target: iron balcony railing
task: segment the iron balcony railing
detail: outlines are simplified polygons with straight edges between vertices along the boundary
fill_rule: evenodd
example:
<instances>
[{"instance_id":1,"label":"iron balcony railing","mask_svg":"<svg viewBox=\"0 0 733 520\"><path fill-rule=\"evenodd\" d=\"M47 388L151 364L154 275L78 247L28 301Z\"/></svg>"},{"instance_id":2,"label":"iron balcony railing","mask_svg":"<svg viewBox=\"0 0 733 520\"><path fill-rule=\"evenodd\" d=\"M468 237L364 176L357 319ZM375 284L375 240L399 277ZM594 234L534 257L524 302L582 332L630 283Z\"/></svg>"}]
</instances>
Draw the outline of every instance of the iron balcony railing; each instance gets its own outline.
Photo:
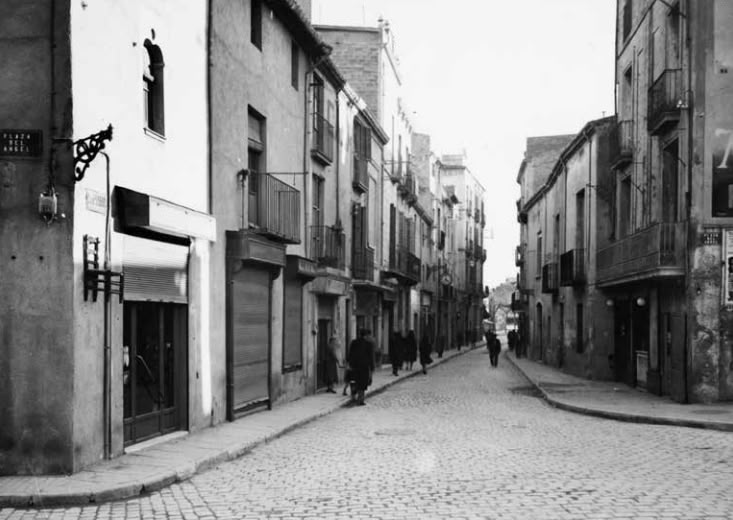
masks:
<instances>
[{"instance_id":1,"label":"iron balcony railing","mask_svg":"<svg viewBox=\"0 0 733 520\"><path fill-rule=\"evenodd\" d=\"M408 168L408 173L402 178L400 184L398 188L399 193L404 197L416 197L418 192L417 185L416 176Z\"/></svg>"},{"instance_id":2,"label":"iron balcony railing","mask_svg":"<svg viewBox=\"0 0 733 520\"><path fill-rule=\"evenodd\" d=\"M682 100L682 73L681 69L666 69L654 82L649 90L648 109L648 129L652 134L656 134L660 132L670 123L679 120L680 107Z\"/></svg>"},{"instance_id":3,"label":"iron balcony railing","mask_svg":"<svg viewBox=\"0 0 733 520\"><path fill-rule=\"evenodd\" d=\"M311 255L311 259L320 267L329 267L339 269L343 269L345 265L345 253L344 255L345 234L341 229L330 226L311 226L311 238L312 242Z\"/></svg>"},{"instance_id":4,"label":"iron balcony railing","mask_svg":"<svg viewBox=\"0 0 733 520\"><path fill-rule=\"evenodd\" d=\"M368 191L369 187L368 164L367 159L356 154L353 154L353 175L352 184L354 189L363 193Z\"/></svg>"},{"instance_id":5,"label":"iron balcony railing","mask_svg":"<svg viewBox=\"0 0 733 520\"><path fill-rule=\"evenodd\" d=\"M515 253L515 266L521 266L524 262L524 250L522 246L516 246Z\"/></svg>"},{"instance_id":6,"label":"iron balcony railing","mask_svg":"<svg viewBox=\"0 0 733 520\"><path fill-rule=\"evenodd\" d=\"M330 163L333 159L335 138L334 125L329 122L324 116L318 113L314 113L313 137L313 146L312 150L318 154L323 159Z\"/></svg>"},{"instance_id":7,"label":"iron balcony railing","mask_svg":"<svg viewBox=\"0 0 733 520\"><path fill-rule=\"evenodd\" d=\"M300 242L300 191L269 174L249 171L248 215L249 225L259 233L281 242L295 244Z\"/></svg>"},{"instance_id":8,"label":"iron balcony railing","mask_svg":"<svg viewBox=\"0 0 733 520\"><path fill-rule=\"evenodd\" d=\"M551 262L542 266L542 293L554 293L558 291L558 266L557 262Z\"/></svg>"},{"instance_id":9,"label":"iron balcony railing","mask_svg":"<svg viewBox=\"0 0 733 520\"><path fill-rule=\"evenodd\" d=\"M560 256L560 286L578 286L583 285L586 281L585 256L585 249L579 248L566 252Z\"/></svg>"},{"instance_id":10,"label":"iron balcony railing","mask_svg":"<svg viewBox=\"0 0 733 520\"><path fill-rule=\"evenodd\" d=\"M617 281L622 282L627 279L649 279L682 276L685 270L686 234L686 222L672 222L670 223L657 223L613 243L597 252L597 276L599 283L610 284Z\"/></svg>"},{"instance_id":11,"label":"iron balcony railing","mask_svg":"<svg viewBox=\"0 0 733 520\"><path fill-rule=\"evenodd\" d=\"M633 129L633 121L629 120L617 121L615 129L616 147L615 157L612 157L612 162L614 167L618 168L630 163L633 159L634 140Z\"/></svg>"},{"instance_id":12,"label":"iron balcony railing","mask_svg":"<svg viewBox=\"0 0 733 520\"><path fill-rule=\"evenodd\" d=\"M374 281L374 260L375 252L373 248L366 246L368 247L359 247L354 249L352 261L352 274L354 279L359 280L363 280Z\"/></svg>"}]
</instances>

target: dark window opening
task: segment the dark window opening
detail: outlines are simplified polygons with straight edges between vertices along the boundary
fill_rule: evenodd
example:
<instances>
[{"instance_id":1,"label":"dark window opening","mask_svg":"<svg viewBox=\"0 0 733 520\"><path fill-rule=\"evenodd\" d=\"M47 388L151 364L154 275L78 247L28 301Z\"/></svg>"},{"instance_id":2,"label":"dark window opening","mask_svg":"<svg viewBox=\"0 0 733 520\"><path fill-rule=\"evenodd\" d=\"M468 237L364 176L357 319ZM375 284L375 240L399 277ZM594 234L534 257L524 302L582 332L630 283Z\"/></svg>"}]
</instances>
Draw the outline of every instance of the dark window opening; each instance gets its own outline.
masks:
<instances>
[{"instance_id":1,"label":"dark window opening","mask_svg":"<svg viewBox=\"0 0 733 520\"><path fill-rule=\"evenodd\" d=\"M251 0L251 43L255 45L258 49L262 49L262 0Z\"/></svg>"},{"instance_id":2,"label":"dark window opening","mask_svg":"<svg viewBox=\"0 0 733 520\"><path fill-rule=\"evenodd\" d=\"M164 118L164 65L162 53L159 47L146 40L144 44L145 48L145 66L143 72L144 113L145 123L148 129L160 135L165 135Z\"/></svg>"}]
</instances>

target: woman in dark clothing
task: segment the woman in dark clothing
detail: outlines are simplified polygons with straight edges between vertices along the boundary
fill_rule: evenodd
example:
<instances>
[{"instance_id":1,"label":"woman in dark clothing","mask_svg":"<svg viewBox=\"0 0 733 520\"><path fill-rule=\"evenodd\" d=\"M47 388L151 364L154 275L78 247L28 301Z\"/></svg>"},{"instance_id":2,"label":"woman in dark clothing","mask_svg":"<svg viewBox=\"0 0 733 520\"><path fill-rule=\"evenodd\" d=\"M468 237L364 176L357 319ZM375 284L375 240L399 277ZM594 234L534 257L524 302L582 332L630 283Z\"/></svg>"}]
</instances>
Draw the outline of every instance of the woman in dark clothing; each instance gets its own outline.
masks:
<instances>
[{"instance_id":1,"label":"woman in dark clothing","mask_svg":"<svg viewBox=\"0 0 733 520\"><path fill-rule=\"evenodd\" d=\"M398 375L398 370L401 366L403 362L403 342L400 334L396 333L393 333L389 344L389 356L393 371L393 375L396 376Z\"/></svg>"},{"instance_id":2,"label":"woman in dark clothing","mask_svg":"<svg viewBox=\"0 0 733 520\"><path fill-rule=\"evenodd\" d=\"M338 383L338 366L341 365L339 357L340 347L338 337L334 334L329 340L326 351L325 370L325 379L327 386L326 392L331 393L335 393L334 384Z\"/></svg>"},{"instance_id":3,"label":"woman in dark clothing","mask_svg":"<svg viewBox=\"0 0 733 520\"><path fill-rule=\"evenodd\" d=\"M420 362L422 366L422 370L423 374L427 373L426 369L429 364L433 362L430 355L432 348L430 342L428 338L428 334L423 334L420 343L419 351L420 357Z\"/></svg>"},{"instance_id":4,"label":"woman in dark clothing","mask_svg":"<svg viewBox=\"0 0 733 520\"><path fill-rule=\"evenodd\" d=\"M348 361L355 387L357 404L361 405L365 404L364 401L365 391L371 383L371 375L375 367L373 343L367 339L370 331L363 329L359 331L359 337L351 342L348 354Z\"/></svg>"},{"instance_id":5,"label":"woman in dark clothing","mask_svg":"<svg viewBox=\"0 0 733 520\"><path fill-rule=\"evenodd\" d=\"M417 360L417 343L414 331L410 330L407 335L405 342L405 360L407 364L407 369L411 371L413 367L413 363Z\"/></svg>"}]
</instances>

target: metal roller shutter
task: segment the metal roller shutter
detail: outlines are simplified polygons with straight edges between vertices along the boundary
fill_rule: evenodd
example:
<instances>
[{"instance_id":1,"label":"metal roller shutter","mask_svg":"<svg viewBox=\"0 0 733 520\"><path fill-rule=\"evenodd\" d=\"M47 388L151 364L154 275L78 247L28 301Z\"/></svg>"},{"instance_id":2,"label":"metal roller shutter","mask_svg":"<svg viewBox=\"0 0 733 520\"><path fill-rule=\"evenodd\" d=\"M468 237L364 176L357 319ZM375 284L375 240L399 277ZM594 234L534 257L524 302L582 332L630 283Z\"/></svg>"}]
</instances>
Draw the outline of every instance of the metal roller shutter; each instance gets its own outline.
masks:
<instances>
[{"instance_id":1,"label":"metal roller shutter","mask_svg":"<svg viewBox=\"0 0 733 520\"><path fill-rule=\"evenodd\" d=\"M283 326L284 330L283 363L284 368L302 365L302 285L299 279L294 278L286 278L284 286L285 295L284 302L284 321Z\"/></svg>"},{"instance_id":2,"label":"metal roller shutter","mask_svg":"<svg viewBox=\"0 0 733 520\"><path fill-rule=\"evenodd\" d=\"M231 287L232 293L232 365L233 400L232 407L235 412L255 403L269 399L269 374L270 276L269 271L249 268L245 268L233 274Z\"/></svg>"},{"instance_id":3,"label":"metal roller shutter","mask_svg":"<svg viewBox=\"0 0 733 520\"><path fill-rule=\"evenodd\" d=\"M128 301L151 301L180 303L184 304L188 303L188 247L128 235L124 235L123 246L124 298Z\"/></svg>"}]
</instances>

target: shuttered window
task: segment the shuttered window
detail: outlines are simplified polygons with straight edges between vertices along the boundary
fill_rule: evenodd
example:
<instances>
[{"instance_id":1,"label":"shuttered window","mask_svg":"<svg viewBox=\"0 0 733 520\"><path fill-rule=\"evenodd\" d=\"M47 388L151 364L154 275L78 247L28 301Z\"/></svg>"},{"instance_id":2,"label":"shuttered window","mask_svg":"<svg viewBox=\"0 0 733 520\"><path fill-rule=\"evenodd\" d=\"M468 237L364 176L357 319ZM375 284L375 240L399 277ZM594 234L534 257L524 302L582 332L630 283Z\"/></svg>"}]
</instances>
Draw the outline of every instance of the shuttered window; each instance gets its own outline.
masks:
<instances>
[{"instance_id":1,"label":"shuttered window","mask_svg":"<svg viewBox=\"0 0 733 520\"><path fill-rule=\"evenodd\" d=\"M283 370L294 369L302 367L302 304L303 294L301 281L293 274L286 278L284 284L284 312L283 335Z\"/></svg>"},{"instance_id":2,"label":"shuttered window","mask_svg":"<svg viewBox=\"0 0 733 520\"><path fill-rule=\"evenodd\" d=\"M231 344L231 373L233 392L231 405L234 413L251 404L269 399L268 380L269 372L270 276L267 270L244 268L232 275Z\"/></svg>"},{"instance_id":3,"label":"shuttered window","mask_svg":"<svg viewBox=\"0 0 733 520\"><path fill-rule=\"evenodd\" d=\"M128 235L124 235L123 248L124 298L128 301L150 301L180 303L188 303L188 247Z\"/></svg>"}]
</instances>

